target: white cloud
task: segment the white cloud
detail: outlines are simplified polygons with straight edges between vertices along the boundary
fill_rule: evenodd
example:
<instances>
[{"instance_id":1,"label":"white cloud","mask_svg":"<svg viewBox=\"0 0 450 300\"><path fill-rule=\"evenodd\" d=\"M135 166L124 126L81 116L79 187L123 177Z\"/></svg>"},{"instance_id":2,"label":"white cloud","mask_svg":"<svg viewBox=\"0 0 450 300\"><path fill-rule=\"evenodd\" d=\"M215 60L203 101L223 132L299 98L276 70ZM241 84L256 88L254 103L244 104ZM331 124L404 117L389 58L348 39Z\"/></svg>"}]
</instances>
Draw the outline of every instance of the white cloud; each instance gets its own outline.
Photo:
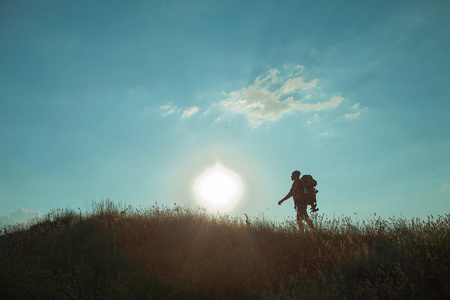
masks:
<instances>
[{"instance_id":1,"label":"white cloud","mask_svg":"<svg viewBox=\"0 0 450 300\"><path fill-rule=\"evenodd\" d=\"M193 115L197 113L199 110L200 109L196 106L192 106L194 107L191 107L183 111L181 118L181 119L185 119L189 118Z\"/></svg>"},{"instance_id":2,"label":"white cloud","mask_svg":"<svg viewBox=\"0 0 450 300\"><path fill-rule=\"evenodd\" d=\"M330 99L330 100L326 102L308 103L302 104L304 103L298 103L296 104L301 111L317 111L332 108L334 108L341 104L341 103L344 99L345 98L339 96L335 96Z\"/></svg>"},{"instance_id":3,"label":"white cloud","mask_svg":"<svg viewBox=\"0 0 450 300\"><path fill-rule=\"evenodd\" d=\"M187 119L199 112L199 107L195 106L190 107L184 110L179 108L171 103L167 103L169 104L162 105L158 108L163 112L163 116L165 116L173 114L182 112L180 118L183 119Z\"/></svg>"},{"instance_id":4,"label":"white cloud","mask_svg":"<svg viewBox=\"0 0 450 300\"><path fill-rule=\"evenodd\" d=\"M345 114L344 117L348 119L354 119L360 116L360 114L365 112L369 109L366 107L360 107L360 103L358 103L354 105L350 108L355 112Z\"/></svg>"},{"instance_id":5,"label":"white cloud","mask_svg":"<svg viewBox=\"0 0 450 300\"><path fill-rule=\"evenodd\" d=\"M358 112L352 113L348 113L344 115L345 118L350 119L354 119L358 117L359 117L360 113L359 110Z\"/></svg>"},{"instance_id":6,"label":"white cloud","mask_svg":"<svg viewBox=\"0 0 450 300\"><path fill-rule=\"evenodd\" d=\"M31 212L23 208L21 208L16 211L8 214L7 215L3 214L0 214L0 225L8 225L16 223L23 223L35 218L39 218L42 217L40 212L38 211L31 211Z\"/></svg>"},{"instance_id":7,"label":"white cloud","mask_svg":"<svg viewBox=\"0 0 450 300\"><path fill-rule=\"evenodd\" d=\"M311 82L307 83L304 82L302 77L296 77L294 78L288 79L285 83L280 89L281 93L286 94L294 93L295 92L300 89L304 90L316 87L317 85L318 80L316 79L312 80Z\"/></svg>"},{"instance_id":8,"label":"white cloud","mask_svg":"<svg viewBox=\"0 0 450 300\"><path fill-rule=\"evenodd\" d=\"M178 107L174 105L173 105L169 103L169 104L164 105L160 106L160 108L163 112L163 115L167 115L172 114L180 110L176 108Z\"/></svg>"},{"instance_id":9,"label":"white cloud","mask_svg":"<svg viewBox=\"0 0 450 300\"><path fill-rule=\"evenodd\" d=\"M290 69L287 75L280 74L280 71L276 69L270 69L267 73L257 77L252 84L240 90L228 92L223 92L225 98L219 103L213 103L210 107L203 110L203 115L209 115L211 111L218 106L223 109L235 113L245 115L252 126L257 126L265 122L275 121L287 114L295 112L302 112L307 113L312 112L316 114L308 116L307 125L320 120L317 112L327 110L333 110L340 106L345 99L339 95L331 96L326 94L318 85L320 81L317 79L308 80L303 74L306 69L301 65L295 67L285 66L285 70ZM179 108L170 102L160 106L163 116L175 114L179 116L181 120L189 119L200 111L199 106L194 106L186 108ZM359 102L350 108L351 112L344 115L344 117L349 119L356 118L362 113L367 111L367 107L361 107ZM221 120L221 116L219 116L216 121Z\"/></svg>"},{"instance_id":10,"label":"white cloud","mask_svg":"<svg viewBox=\"0 0 450 300\"><path fill-rule=\"evenodd\" d=\"M269 70L267 76L263 78L259 76L255 79L254 83L240 91L234 91L227 94L227 98L221 101L221 105L226 109L233 112L245 114L254 127L265 121L274 121L282 117L284 114L295 111L317 111L334 108L341 104L344 98L339 96L331 97L328 101L320 102L321 101L311 102L314 97L311 93L302 95L304 91L317 88L318 82L318 78L307 82L301 74L305 68L299 65L295 69L298 73L292 73L284 77L279 76L280 72L276 69Z\"/></svg>"}]
</instances>

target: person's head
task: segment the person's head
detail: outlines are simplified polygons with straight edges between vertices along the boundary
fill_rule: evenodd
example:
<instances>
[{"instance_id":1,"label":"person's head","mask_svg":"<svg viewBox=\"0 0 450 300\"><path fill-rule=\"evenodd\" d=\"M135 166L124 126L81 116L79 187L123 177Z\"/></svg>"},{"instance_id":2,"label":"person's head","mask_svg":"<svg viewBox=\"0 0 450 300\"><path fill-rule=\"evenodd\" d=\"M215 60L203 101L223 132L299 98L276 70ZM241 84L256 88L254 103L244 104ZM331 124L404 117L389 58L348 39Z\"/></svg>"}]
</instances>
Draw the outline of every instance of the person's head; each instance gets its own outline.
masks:
<instances>
[{"instance_id":1,"label":"person's head","mask_svg":"<svg viewBox=\"0 0 450 300\"><path fill-rule=\"evenodd\" d=\"M299 179L300 175L301 175L300 171L297 170L293 172L291 176L291 178L292 180Z\"/></svg>"}]
</instances>

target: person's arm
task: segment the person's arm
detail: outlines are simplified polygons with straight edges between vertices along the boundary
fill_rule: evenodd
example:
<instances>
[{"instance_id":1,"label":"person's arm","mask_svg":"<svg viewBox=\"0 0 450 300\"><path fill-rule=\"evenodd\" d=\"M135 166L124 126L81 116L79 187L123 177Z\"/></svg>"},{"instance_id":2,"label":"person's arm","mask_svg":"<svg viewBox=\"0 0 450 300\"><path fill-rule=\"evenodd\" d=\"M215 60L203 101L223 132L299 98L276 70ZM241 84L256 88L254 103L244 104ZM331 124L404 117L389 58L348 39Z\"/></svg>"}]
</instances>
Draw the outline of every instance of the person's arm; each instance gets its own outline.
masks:
<instances>
[{"instance_id":1,"label":"person's arm","mask_svg":"<svg viewBox=\"0 0 450 300\"><path fill-rule=\"evenodd\" d=\"M282 203L293 195L294 194L290 191L285 197L278 202L278 205L281 205Z\"/></svg>"},{"instance_id":2,"label":"person's arm","mask_svg":"<svg viewBox=\"0 0 450 300\"><path fill-rule=\"evenodd\" d=\"M284 201L293 196L293 193L295 189L295 182L294 182L288 194L278 202L278 205L281 205Z\"/></svg>"}]
</instances>

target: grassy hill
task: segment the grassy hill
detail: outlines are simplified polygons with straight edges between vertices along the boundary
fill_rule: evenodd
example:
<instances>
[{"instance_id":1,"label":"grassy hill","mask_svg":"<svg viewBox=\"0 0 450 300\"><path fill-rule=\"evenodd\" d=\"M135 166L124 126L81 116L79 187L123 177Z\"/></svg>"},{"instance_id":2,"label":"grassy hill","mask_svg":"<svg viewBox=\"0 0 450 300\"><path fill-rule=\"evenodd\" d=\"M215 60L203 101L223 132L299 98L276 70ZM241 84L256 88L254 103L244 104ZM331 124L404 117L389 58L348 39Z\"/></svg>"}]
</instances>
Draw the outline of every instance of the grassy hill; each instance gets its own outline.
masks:
<instances>
[{"instance_id":1,"label":"grassy hill","mask_svg":"<svg viewBox=\"0 0 450 300\"><path fill-rule=\"evenodd\" d=\"M448 299L450 295L450 214L426 220L380 219L354 224L350 219L326 220L322 215L315 219L317 231L301 233L288 221L278 224L263 219L253 220L249 226L243 220L226 216L211 215L202 210L177 207L171 208L154 206L144 210L115 204L108 200L93 204L92 213L69 210L55 210L33 224L4 227L0 236L0 299L63 299L72 298L139 299L296 299L348 298L353 299Z\"/></svg>"}]
</instances>

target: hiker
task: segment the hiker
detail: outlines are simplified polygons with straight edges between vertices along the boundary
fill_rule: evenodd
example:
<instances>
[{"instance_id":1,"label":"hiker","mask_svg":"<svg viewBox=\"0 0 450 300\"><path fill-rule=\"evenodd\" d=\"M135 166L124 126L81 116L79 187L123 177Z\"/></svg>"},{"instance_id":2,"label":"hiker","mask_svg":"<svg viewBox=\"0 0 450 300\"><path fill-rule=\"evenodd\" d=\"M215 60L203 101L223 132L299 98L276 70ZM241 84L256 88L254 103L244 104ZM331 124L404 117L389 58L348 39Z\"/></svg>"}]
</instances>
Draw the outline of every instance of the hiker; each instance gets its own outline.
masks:
<instances>
[{"instance_id":1,"label":"hiker","mask_svg":"<svg viewBox=\"0 0 450 300\"><path fill-rule=\"evenodd\" d=\"M292 186L288 194L282 199L278 203L279 206L286 200L291 197L293 197L294 201L295 208L297 212L297 221L300 231L304 231L303 219L307 223L312 230L315 230L314 226L312 222L307 213L307 209L308 201L307 197L305 195L305 189L300 178L300 171L297 170L292 173L291 178L293 182Z\"/></svg>"}]
</instances>

